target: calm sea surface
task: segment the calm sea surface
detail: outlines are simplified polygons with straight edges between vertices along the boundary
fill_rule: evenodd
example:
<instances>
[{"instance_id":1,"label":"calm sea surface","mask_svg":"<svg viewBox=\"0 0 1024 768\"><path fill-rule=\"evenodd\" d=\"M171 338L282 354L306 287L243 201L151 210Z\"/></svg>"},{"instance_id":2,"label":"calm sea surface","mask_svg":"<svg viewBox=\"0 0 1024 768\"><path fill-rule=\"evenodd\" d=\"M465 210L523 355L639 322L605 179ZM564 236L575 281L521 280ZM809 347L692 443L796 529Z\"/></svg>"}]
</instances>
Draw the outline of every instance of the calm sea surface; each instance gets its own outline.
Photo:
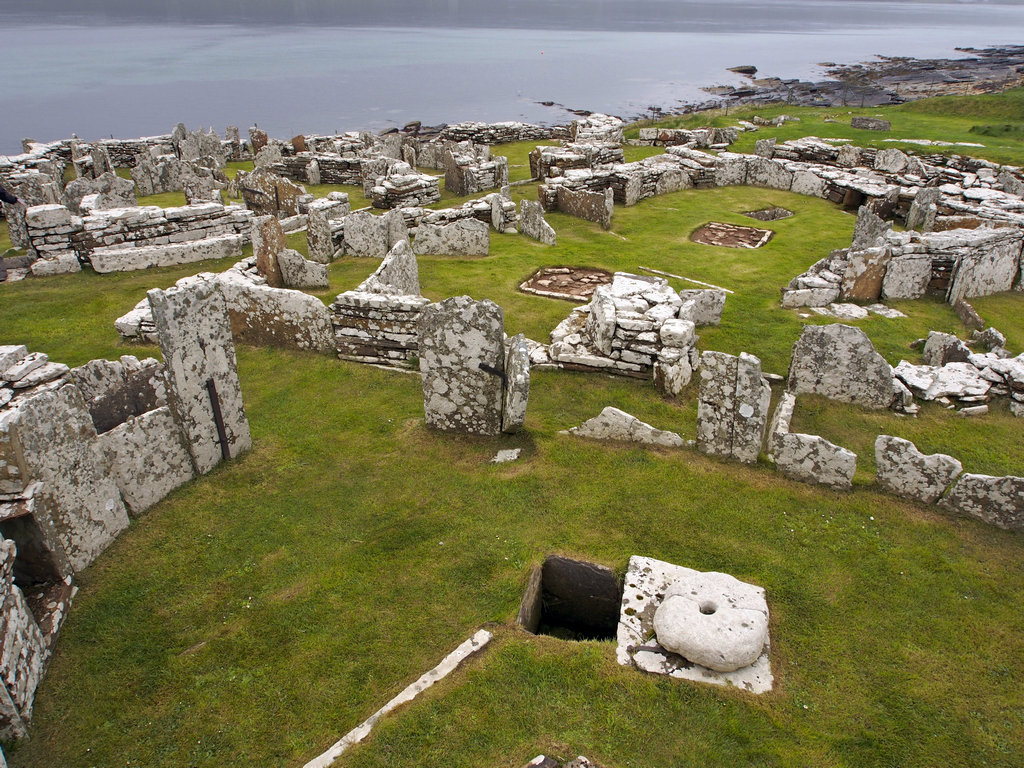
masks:
<instances>
[{"instance_id":1,"label":"calm sea surface","mask_svg":"<svg viewBox=\"0 0 1024 768\"><path fill-rule=\"evenodd\" d=\"M701 86L744 82L726 68L751 63L765 75L811 78L821 75L820 61L855 62L877 55L954 56L956 47L1024 44L1024 2L814 2L795 0L691 2L687 0L309 0L216 0L167 2L156 10L134 0L0 2L4 71L0 79L0 154L17 153L23 136L49 141L76 133L84 139L164 134L181 120L190 128L257 125L284 139L297 133L384 128L419 119L426 124L466 120L562 123L571 117L564 106L634 116L655 105L667 109L708 98Z\"/></svg>"}]
</instances>

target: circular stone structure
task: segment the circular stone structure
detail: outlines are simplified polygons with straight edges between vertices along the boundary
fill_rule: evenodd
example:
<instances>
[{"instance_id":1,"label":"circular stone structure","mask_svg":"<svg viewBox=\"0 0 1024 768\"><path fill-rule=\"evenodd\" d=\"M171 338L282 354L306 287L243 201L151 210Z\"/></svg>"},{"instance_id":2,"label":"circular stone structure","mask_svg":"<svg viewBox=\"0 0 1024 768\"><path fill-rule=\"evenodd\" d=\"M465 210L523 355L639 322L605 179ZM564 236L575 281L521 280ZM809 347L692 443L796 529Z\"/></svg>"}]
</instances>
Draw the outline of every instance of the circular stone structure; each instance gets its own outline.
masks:
<instances>
[{"instance_id":1,"label":"circular stone structure","mask_svg":"<svg viewBox=\"0 0 1024 768\"><path fill-rule=\"evenodd\" d=\"M766 244L773 236L773 231L718 222L708 222L693 232L690 239L698 243L715 246L739 248L759 248Z\"/></svg>"},{"instance_id":2,"label":"circular stone structure","mask_svg":"<svg viewBox=\"0 0 1024 768\"><path fill-rule=\"evenodd\" d=\"M740 581L727 574L706 571L681 578L671 584L655 614L653 622L658 644L692 662L719 672L730 672L750 665L759 657L768 638L768 611L763 589Z\"/></svg>"}]
</instances>

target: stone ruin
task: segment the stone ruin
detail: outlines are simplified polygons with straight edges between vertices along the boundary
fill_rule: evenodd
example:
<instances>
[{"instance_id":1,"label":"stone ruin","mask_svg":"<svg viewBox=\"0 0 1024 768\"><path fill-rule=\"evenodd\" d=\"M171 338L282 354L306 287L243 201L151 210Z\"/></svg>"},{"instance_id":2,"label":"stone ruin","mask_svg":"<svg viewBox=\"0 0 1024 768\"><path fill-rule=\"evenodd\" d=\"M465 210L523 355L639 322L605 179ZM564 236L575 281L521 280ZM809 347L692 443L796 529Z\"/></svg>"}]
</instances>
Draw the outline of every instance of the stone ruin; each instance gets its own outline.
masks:
<instances>
[{"instance_id":1,"label":"stone ruin","mask_svg":"<svg viewBox=\"0 0 1024 768\"><path fill-rule=\"evenodd\" d=\"M771 398L771 387L761 374L760 360L754 356L743 353L738 357L719 352L705 351L700 356L700 388L698 406L697 447L702 453L751 464L756 462L762 447Z\"/></svg>"},{"instance_id":2,"label":"stone ruin","mask_svg":"<svg viewBox=\"0 0 1024 768\"><path fill-rule=\"evenodd\" d=\"M420 369L422 373L426 424L434 429L484 435L517 432L524 425L529 389L529 353L524 339L521 335L504 342L502 309L488 300L477 302L463 295L430 305L423 309L418 338Z\"/></svg>"},{"instance_id":3,"label":"stone ruin","mask_svg":"<svg viewBox=\"0 0 1024 768\"><path fill-rule=\"evenodd\" d=\"M490 149L487 145L476 147L459 144L452 146L447 152L445 160L445 186L448 191L460 197L506 186L509 180L508 159L503 156L491 156Z\"/></svg>"},{"instance_id":4,"label":"stone ruin","mask_svg":"<svg viewBox=\"0 0 1024 768\"><path fill-rule=\"evenodd\" d=\"M73 575L88 565L129 525L129 515L137 517L179 486L248 448L250 443L223 301L211 287L204 291L154 291L150 293L165 363L125 356L118 361L95 360L72 370L22 346L0 346L0 552L0 576L3 592L4 655L0 662L0 733L6 738L24 737L36 689L73 596Z\"/></svg>"}]
</instances>

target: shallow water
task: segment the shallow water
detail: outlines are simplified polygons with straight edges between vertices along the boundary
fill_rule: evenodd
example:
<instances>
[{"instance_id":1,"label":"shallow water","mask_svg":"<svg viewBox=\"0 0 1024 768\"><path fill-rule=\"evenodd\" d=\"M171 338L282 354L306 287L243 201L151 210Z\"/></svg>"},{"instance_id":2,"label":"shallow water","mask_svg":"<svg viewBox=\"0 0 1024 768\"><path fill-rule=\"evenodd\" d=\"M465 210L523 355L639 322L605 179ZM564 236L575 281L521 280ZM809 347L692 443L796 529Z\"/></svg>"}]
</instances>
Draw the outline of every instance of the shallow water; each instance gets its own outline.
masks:
<instances>
[{"instance_id":1,"label":"shallow water","mask_svg":"<svg viewBox=\"0 0 1024 768\"><path fill-rule=\"evenodd\" d=\"M819 77L821 61L854 62L876 55L953 56L955 47L1019 44L1024 23L1024 3L721 0L713 3L678 0L456 0L300 1L268 4L208 0L191 10L187 0L151 8L134 0L96 0L88 16L58 0L39 0L31 5L1 0L0 5L6 64L0 87L0 153L18 153L22 136L51 141L75 133L85 139L165 133L179 120L191 127L257 124L274 136L359 129L377 130L419 119L426 124L466 120L562 123L572 116L561 107L545 107L539 101L635 117L653 106L668 108L708 98L701 86L744 82L727 67L754 63L765 76ZM181 23L183 15L206 23Z\"/></svg>"}]
</instances>

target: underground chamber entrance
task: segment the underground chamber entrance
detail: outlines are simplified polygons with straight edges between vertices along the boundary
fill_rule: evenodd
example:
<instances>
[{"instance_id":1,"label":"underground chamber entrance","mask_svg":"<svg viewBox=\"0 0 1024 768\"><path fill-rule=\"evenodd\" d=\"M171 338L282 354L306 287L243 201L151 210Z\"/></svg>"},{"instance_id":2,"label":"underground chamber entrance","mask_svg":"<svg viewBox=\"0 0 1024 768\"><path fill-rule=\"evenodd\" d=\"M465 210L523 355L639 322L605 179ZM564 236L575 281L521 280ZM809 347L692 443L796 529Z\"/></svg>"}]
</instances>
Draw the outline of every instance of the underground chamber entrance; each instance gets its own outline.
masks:
<instances>
[{"instance_id":1,"label":"underground chamber entrance","mask_svg":"<svg viewBox=\"0 0 1024 768\"><path fill-rule=\"evenodd\" d=\"M533 634L543 634L567 640L615 640L622 594L621 583L612 570L604 566L550 554L541 565L534 567L520 607L517 623Z\"/></svg>"}]
</instances>

